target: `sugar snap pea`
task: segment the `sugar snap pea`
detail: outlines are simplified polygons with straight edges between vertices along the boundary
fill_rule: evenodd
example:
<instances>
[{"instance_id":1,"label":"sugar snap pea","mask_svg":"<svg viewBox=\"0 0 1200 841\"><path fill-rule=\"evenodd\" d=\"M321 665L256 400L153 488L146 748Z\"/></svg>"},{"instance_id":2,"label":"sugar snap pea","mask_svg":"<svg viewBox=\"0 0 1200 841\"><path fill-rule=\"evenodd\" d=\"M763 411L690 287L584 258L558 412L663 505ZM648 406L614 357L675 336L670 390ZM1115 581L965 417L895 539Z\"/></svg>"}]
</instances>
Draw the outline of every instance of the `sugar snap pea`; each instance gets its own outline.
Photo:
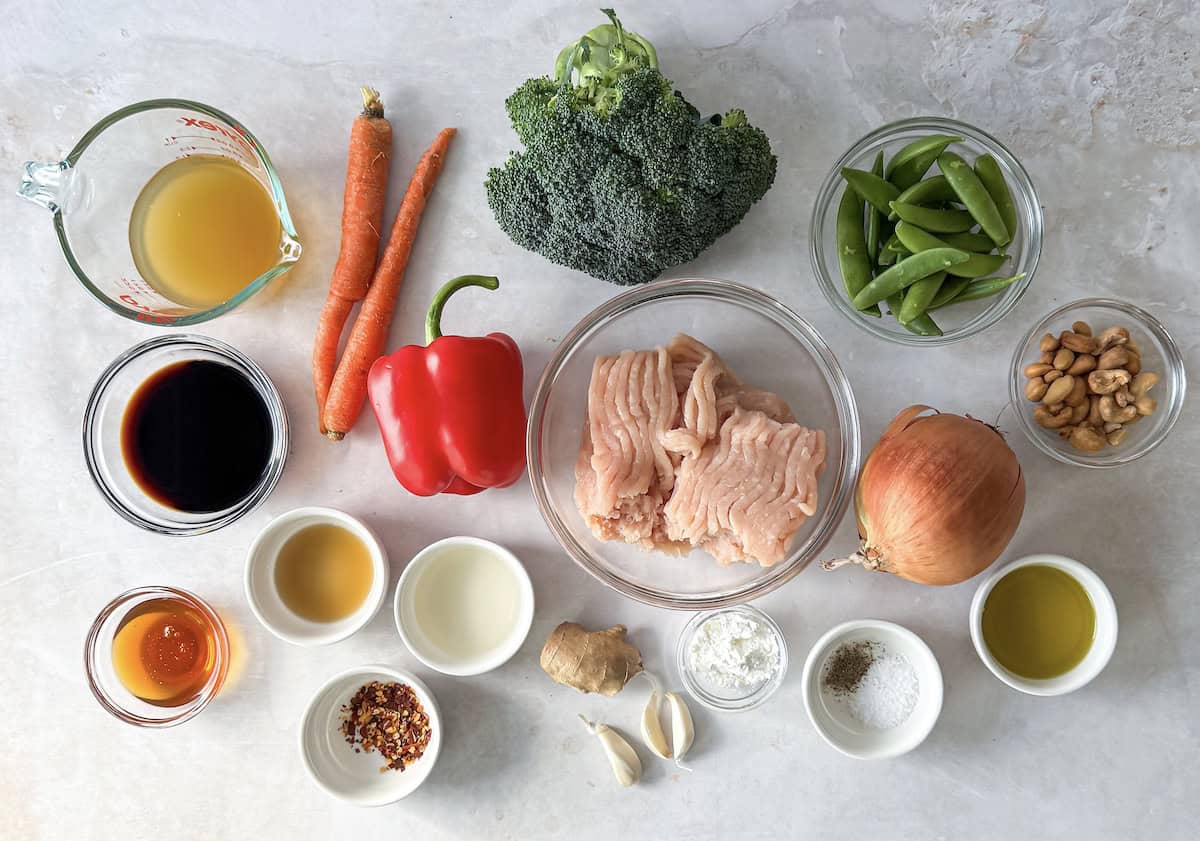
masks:
<instances>
[{"instance_id":1,"label":"sugar snap pea","mask_svg":"<svg viewBox=\"0 0 1200 841\"><path fill-rule=\"evenodd\" d=\"M903 324L906 330L917 335L924 336L940 336L944 333L929 314L926 312L917 316L908 322Z\"/></svg>"},{"instance_id":2,"label":"sugar snap pea","mask_svg":"<svg viewBox=\"0 0 1200 841\"><path fill-rule=\"evenodd\" d=\"M960 155L947 151L938 156L938 164L944 175L969 213L998 247L1002 247L1010 241L1010 236L996 204L978 176L968 163Z\"/></svg>"},{"instance_id":3,"label":"sugar snap pea","mask_svg":"<svg viewBox=\"0 0 1200 841\"><path fill-rule=\"evenodd\" d=\"M975 220L966 210L949 210L929 208L895 201L891 201L890 206L900 219L928 231L950 233L967 231L975 225Z\"/></svg>"},{"instance_id":4,"label":"sugar snap pea","mask_svg":"<svg viewBox=\"0 0 1200 841\"><path fill-rule=\"evenodd\" d=\"M877 264L881 267L888 267L893 265L903 256L898 252L882 247L877 255Z\"/></svg>"},{"instance_id":5,"label":"sugar snap pea","mask_svg":"<svg viewBox=\"0 0 1200 841\"><path fill-rule=\"evenodd\" d=\"M937 293L947 276L945 271L940 271L917 281L906 289L903 301L897 319L902 325L906 325L927 310L932 299Z\"/></svg>"},{"instance_id":6,"label":"sugar snap pea","mask_svg":"<svg viewBox=\"0 0 1200 841\"><path fill-rule=\"evenodd\" d=\"M969 259L969 253L954 249L931 249L904 258L877 276L855 296L852 303L857 309L875 304L902 289L923 278Z\"/></svg>"},{"instance_id":7,"label":"sugar snap pea","mask_svg":"<svg viewBox=\"0 0 1200 841\"><path fill-rule=\"evenodd\" d=\"M897 187L872 173L861 170L844 167L841 171L842 176L865 201L885 215L889 213L888 203L895 200L898 196L900 191Z\"/></svg>"},{"instance_id":8,"label":"sugar snap pea","mask_svg":"<svg viewBox=\"0 0 1200 841\"><path fill-rule=\"evenodd\" d=\"M895 236L903 246L913 253L934 248L946 248L953 247L947 242L907 222L901 221L896 225ZM994 272L1007 261L1007 256L1001 255L972 253L967 261L951 267L947 270L951 275L970 278L982 277Z\"/></svg>"},{"instance_id":9,"label":"sugar snap pea","mask_svg":"<svg viewBox=\"0 0 1200 841\"><path fill-rule=\"evenodd\" d=\"M1010 238L1015 237L1017 225L1017 214L1011 192L1001 171L998 164L992 155L984 154L975 159L975 172L993 200L1003 220Z\"/></svg>"},{"instance_id":10,"label":"sugar snap pea","mask_svg":"<svg viewBox=\"0 0 1200 841\"><path fill-rule=\"evenodd\" d=\"M922 179L939 155L952 143L963 141L963 137L937 134L932 134L915 140L900 149L889 163L886 172L886 179L900 190L907 189Z\"/></svg>"},{"instance_id":11,"label":"sugar snap pea","mask_svg":"<svg viewBox=\"0 0 1200 841\"><path fill-rule=\"evenodd\" d=\"M989 297L1002 292L1010 286L1024 277L1023 272L1013 276L1001 278L982 278L973 280L954 298L942 304L938 308L957 303Z\"/></svg>"},{"instance_id":12,"label":"sugar snap pea","mask_svg":"<svg viewBox=\"0 0 1200 841\"><path fill-rule=\"evenodd\" d=\"M980 253L991 253L994 249L994 243L984 234L976 232L959 232L957 233L944 233L939 238L952 247L968 251Z\"/></svg>"},{"instance_id":13,"label":"sugar snap pea","mask_svg":"<svg viewBox=\"0 0 1200 841\"><path fill-rule=\"evenodd\" d=\"M853 188L847 185L838 206L835 233L839 267L845 289L851 299L872 280L872 264L867 252L867 244L864 237L863 220L864 202ZM881 316L878 305L863 310L869 315Z\"/></svg>"},{"instance_id":14,"label":"sugar snap pea","mask_svg":"<svg viewBox=\"0 0 1200 841\"><path fill-rule=\"evenodd\" d=\"M898 254L905 255L912 253L911 249L902 244L895 232L893 232L884 243L883 248L894 252Z\"/></svg>"},{"instance_id":15,"label":"sugar snap pea","mask_svg":"<svg viewBox=\"0 0 1200 841\"><path fill-rule=\"evenodd\" d=\"M971 278L961 277L948 277L941 286L927 308L927 310L933 310L941 307L955 299L971 281Z\"/></svg>"},{"instance_id":16,"label":"sugar snap pea","mask_svg":"<svg viewBox=\"0 0 1200 841\"><path fill-rule=\"evenodd\" d=\"M872 264L876 261L882 238L881 234L883 214L871 205L867 210L867 248ZM884 152L880 148L874 161L871 172L875 176L882 177L884 169Z\"/></svg>"},{"instance_id":17,"label":"sugar snap pea","mask_svg":"<svg viewBox=\"0 0 1200 841\"><path fill-rule=\"evenodd\" d=\"M953 202L958 201L958 197L944 177L939 175L918 182L900 193L896 201L919 205L935 202ZM897 218L894 212L889 215L889 219L893 221Z\"/></svg>"}]
</instances>

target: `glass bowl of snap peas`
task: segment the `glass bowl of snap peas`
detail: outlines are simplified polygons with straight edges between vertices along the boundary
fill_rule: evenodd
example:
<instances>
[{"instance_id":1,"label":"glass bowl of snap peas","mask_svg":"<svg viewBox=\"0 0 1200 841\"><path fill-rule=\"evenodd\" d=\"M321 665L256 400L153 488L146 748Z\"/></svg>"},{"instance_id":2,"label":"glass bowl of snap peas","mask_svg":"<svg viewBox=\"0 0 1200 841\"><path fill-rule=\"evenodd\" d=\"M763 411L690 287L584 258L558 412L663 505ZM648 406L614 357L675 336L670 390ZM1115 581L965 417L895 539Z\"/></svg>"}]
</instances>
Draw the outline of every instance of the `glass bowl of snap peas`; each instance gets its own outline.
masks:
<instances>
[{"instance_id":1,"label":"glass bowl of snap peas","mask_svg":"<svg viewBox=\"0 0 1200 841\"><path fill-rule=\"evenodd\" d=\"M918 117L889 124L866 135L839 158L822 184L812 214L809 254L821 291L836 310L864 330L883 339L909 345L941 345L963 340L992 326L1014 308L1032 280L1040 258L1044 220L1036 191L1025 169L998 139L966 123L946 118Z\"/></svg>"}]
</instances>

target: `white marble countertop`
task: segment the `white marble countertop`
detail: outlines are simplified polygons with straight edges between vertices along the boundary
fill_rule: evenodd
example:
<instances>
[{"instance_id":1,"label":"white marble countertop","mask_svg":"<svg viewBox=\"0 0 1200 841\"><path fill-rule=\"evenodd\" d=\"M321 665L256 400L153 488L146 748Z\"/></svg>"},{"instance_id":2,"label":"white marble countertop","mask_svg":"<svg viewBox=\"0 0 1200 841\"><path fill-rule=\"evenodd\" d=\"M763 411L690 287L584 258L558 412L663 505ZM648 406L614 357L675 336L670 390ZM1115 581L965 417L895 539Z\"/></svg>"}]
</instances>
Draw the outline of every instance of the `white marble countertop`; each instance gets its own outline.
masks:
<instances>
[{"instance_id":1,"label":"white marble countertop","mask_svg":"<svg viewBox=\"0 0 1200 841\"><path fill-rule=\"evenodd\" d=\"M415 500L392 481L370 418L340 447L317 438L308 367L312 327L336 253L347 127L360 82L380 86L396 129L391 208L418 152L439 127L454 123L461 132L414 253L390 345L414 340L429 292L447 276L484 269L505 279L508 295L453 311L456 331L508 330L526 351L528 393L559 336L616 288L560 269L512 245L494 224L482 196L483 173L515 146L501 103L522 79L547 72L559 47L599 21L591 5L543 1L373 4L189 2L168 13L102 0L87 4L8 4L0 37L0 167L14 187L22 160L56 160L99 118L127 102L164 95L201 99L244 119L277 163L306 249L303 261L266 296L199 331L231 342L260 362L282 390L295 430L283 483L262 507L233 526L204 538L170 539L135 530L108 508L89 481L80 452L80 414L97 373L118 353L156 330L113 317L80 290L60 255L48 216L10 195L1 201L0 274L9 302L0 311L0 366L6 442L0 468L0 611L6 643L0 656L0 837L18 839L410 837L424 839L643 838L1194 838L1200 787L1200 635L1199 420L1194 399L1166 444L1134 465L1100 474L1052 463L1015 432L1010 438L1028 477L1028 510L1006 558L1043 550L1082 558L1106 579L1121 613L1121 637L1111 666L1087 689L1054 700L1018 695L990 675L970 647L966 613L976 582L935 590L856 570L828 575L813 567L760 603L785 629L795 664L782 690L761 710L728 717L696 710L698 735L690 775L650 761L643 786L621 791L574 714L580 711L632 725L642 692L600 701L550 683L535 659L547 632L561 619L627 624L651 666L662 669L686 616L639 606L598 585L562 554L539 518L526 484L468 499ZM869 447L896 409L915 401L993 418L1004 404L1007 360L1019 335L1051 307L1099 293L1139 303L1167 323L1193 372L1200 372L1197 211L1200 206L1200 9L1186 0L1077 2L856 0L833 4L746 0L735 4L667 2L619 12L656 43L667 74L706 112L739 105L769 134L781 159L776 185L744 223L682 272L729 277L761 286L807 317L828 340L853 382ZM923 113L954 115L1000 136L1031 171L1046 210L1045 253L1033 287L1006 321L968 342L942 349L900 351L854 330L820 298L809 272L807 226L816 187L835 157L855 139L884 121ZM257 626L242 597L243 554L251 538L274 515L303 504L331 504L366 518L384 537L396 571L421 545L467 531L509 545L530 567L540 607L526 648L500 671L467 680L431 674L405 652L386 611L354 639L317 651L287 646ZM165 732L140 731L108 717L91 698L81 672L81 641L96 610L122 589L159 582L195 589L222 610L243 654L224 693L199 719ZM440 699L448 735L438 767L422 790L397 806L361 811L328 798L304 774L296 748L298 718L314 689L336 670L373 660L416 668ZM833 752L802 712L799 663L818 636L835 623L867 615L899 621L925 637L940 660L946 681L945 710L926 744L894 761L860 763ZM830 551L850 549L855 531L847 518Z\"/></svg>"}]
</instances>

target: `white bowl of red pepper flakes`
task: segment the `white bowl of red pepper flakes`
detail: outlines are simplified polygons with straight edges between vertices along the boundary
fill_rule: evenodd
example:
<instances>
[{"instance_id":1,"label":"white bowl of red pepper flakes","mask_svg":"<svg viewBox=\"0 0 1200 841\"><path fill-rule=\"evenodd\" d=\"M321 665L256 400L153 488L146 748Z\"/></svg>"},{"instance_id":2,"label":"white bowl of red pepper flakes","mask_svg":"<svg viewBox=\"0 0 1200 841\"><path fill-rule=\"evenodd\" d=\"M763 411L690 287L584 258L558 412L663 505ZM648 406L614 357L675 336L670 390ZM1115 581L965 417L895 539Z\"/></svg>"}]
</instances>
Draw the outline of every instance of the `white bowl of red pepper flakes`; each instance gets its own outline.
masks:
<instances>
[{"instance_id":1,"label":"white bowl of red pepper flakes","mask_svg":"<svg viewBox=\"0 0 1200 841\"><path fill-rule=\"evenodd\" d=\"M426 685L410 672L379 665L355 667L334 676L316 692L306 711L300 729L301 760L316 783L332 796L358 806L381 806L398 801L415 791L430 774L439 755L443 729L437 703Z\"/></svg>"}]
</instances>

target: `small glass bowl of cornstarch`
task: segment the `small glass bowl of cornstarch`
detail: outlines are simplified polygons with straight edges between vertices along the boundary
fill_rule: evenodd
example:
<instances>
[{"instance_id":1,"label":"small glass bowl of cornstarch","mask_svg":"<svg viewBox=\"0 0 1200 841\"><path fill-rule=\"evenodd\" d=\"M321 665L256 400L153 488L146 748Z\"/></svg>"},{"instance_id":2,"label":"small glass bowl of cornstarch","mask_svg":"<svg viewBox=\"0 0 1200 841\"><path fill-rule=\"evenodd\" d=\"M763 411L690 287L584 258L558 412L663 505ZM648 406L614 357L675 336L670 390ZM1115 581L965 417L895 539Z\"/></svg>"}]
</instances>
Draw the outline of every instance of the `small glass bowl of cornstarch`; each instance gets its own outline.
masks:
<instances>
[{"instance_id":1,"label":"small glass bowl of cornstarch","mask_svg":"<svg viewBox=\"0 0 1200 841\"><path fill-rule=\"evenodd\" d=\"M691 696L706 707L721 711L745 711L761 705L779 688L787 671L788 657L786 642L779 626L761 610L747 605L696 613L680 634L677 649L677 665L683 684Z\"/></svg>"}]
</instances>

